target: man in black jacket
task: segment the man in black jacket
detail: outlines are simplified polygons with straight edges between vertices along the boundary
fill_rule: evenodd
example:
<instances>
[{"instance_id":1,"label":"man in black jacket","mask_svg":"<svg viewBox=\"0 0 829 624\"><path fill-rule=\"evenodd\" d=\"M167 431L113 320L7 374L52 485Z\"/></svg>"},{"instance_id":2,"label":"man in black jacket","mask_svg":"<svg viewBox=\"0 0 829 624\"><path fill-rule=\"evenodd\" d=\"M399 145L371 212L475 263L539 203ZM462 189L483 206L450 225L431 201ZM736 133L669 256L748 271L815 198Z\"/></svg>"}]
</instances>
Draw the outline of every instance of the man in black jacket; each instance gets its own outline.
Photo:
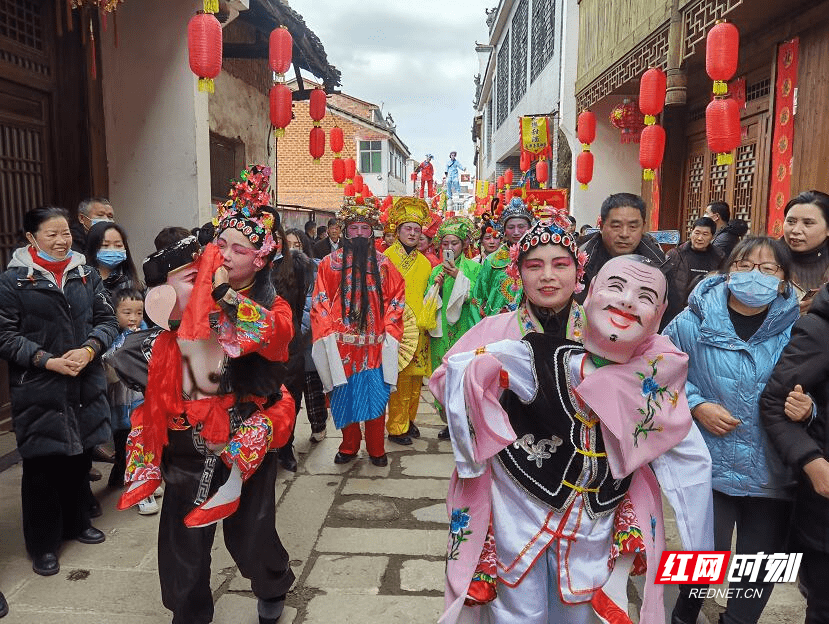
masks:
<instances>
[{"instance_id":1,"label":"man in black jacket","mask_svg":"<svg viewBox=\"0 0 829 624\"><path fill-rule=\"evenodd\" d=\"M710 204L706 207L704 216L713 220L715 224L716 230L712 245L721 250L725 258L729 256L736 245L748 231L748 225L741 219L731 219L730 209L727 202L717 201Z\"/></svg>"},{"instance_id":2,"label":"man in black jacket","mask_svg":"<svg viewBox=\"0 0 829 624\"><path fill-rule=\"evenodd\" d=\"M318 259L322 259L340 247L342 243L340 239L340 227L336 219L332 218L328 220L327 229L327 236L316 243L313 248L314 256Z\"/></svg>"},{"instance_id":3,"label":"man in black jacket","mask_svg":"<svg viewBox=\"0 0 829 624\"><path fill-rule=\"evenodd\" d=\"M806 623L829 622L829 595L826 591L826 579L829 575L829 463L829 358L826 351L826 337L829 332L829 289L825 285L816 296L809 312L794 325L789 344L785 347L760 399L760 416L769 440L784 462L799 473L791 530L795 541L793 552L803 552L799 578L807 593ZM812 401L804 393L814 398L815 410L798 410L803 401Z\"/></svg>"},{"instance_id":4,"label":"man in black jacket","mask_svg":"<svg viewBox=\"0 0 829 624\"><path fill-rule=\"evenodd\" d=\"M81 201L78 207L77 219L70 225L70 229L72 236L72 250L81 254L85 253L87 233L94 224L103 221L114 221L114 212L111 204L107 198L94 197L85 199Z\"/></svg>"}]
</instances>

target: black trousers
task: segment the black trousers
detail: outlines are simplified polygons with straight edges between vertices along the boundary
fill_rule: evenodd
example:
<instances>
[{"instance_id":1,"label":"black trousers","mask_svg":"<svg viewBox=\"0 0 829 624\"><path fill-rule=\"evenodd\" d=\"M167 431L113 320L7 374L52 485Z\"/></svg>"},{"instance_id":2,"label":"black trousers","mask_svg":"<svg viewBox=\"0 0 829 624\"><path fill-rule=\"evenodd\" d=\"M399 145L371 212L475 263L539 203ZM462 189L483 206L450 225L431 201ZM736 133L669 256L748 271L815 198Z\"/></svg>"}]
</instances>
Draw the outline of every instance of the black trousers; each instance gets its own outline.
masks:
<instances>
[{"instance_id":1,"label":"black trousers","mask_svg":"<svg viewBox=\"0 0 829 624\"><path fill-rule=\"evenodd\" d=\"M827 579L829 579L829 553L824 552L801 546L793 549L803 553L799 575L800 581L807 591L807 606L805 624L829 624L829 592L827 592Z\"/></svg>"},{"instance_id":2,"label":"black trousers","mask_svg":"<svg viewBox=\"0 0 829 624\"><path fill-rule=\"evenodd\" d=\"M161 468L166 485L160 519L158 543L158 563L163 605L173 612L173 624L207 624L213 619L213 601L210 586L211 549L215 533L215 525L201 528L187 528L182 520L191 511L204 465L204 457L194 447L191 430L169 432L169 443L163 454ZM295 578L289 564L289 556L279 539L275 526L275 482L277 470L277 459L274 453L268 453L259 468L243 486L239 510L223 521L224 543L243 576L251 581L253 593L260 599L273 599L288 592ZM228 478L229 470L219 461L211 485L211 495Z\"/></svg>"},{"instance_id":3,"label":"black trousers","mask_svg":"<svg viewBox=\"0 0 829 624\"><path fill-rule=\"evenodd\" d=\"M88 476L91 465L91 450L75 456L56 455L22 459L23 472L21 483L23 530L26 549L33 558L48 553L56 553L63 540L72 539L90 526L89 509L89 485Z\"/></svg>"}]
</instances>

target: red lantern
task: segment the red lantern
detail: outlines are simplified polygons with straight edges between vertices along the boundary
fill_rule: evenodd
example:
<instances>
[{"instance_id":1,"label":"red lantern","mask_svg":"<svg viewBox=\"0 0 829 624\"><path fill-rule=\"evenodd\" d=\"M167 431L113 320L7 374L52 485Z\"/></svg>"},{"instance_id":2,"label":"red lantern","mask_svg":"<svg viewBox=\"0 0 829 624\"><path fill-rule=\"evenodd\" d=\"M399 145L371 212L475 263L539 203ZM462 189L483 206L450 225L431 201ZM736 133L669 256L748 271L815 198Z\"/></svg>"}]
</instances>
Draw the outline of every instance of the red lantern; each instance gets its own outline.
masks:
<instances>
[{"instance_id":1,"label":"red lantern","mask_svg":"<svg viewBox=\"0 0 829 624\"><path fill-rule=\"evenodd\" d=\"M596 126L597 122L595 114L588 110L586 110L579 114L577 125L578 141L584 145L588 145L595 141L596 133Z\"/></svg>"},{"instance_id":2,"label":"red lantern","mask_svg":"<svg viewBox=\"0 0 829 624\"><path fill-rule=\"evenodd\" d=\"M579 154L576 163L576 179L580 184L582 189L585 190L588 188L588 184L592 181L594 164L594 157L592 153L588 151L586 151Z\"/></svg>"},{"instance_id":3,"label":"red lantern","mask_svg":"<svg viewBox=\"0 0 829 624\"><path fill-rule=\"evenodd\" d=\"M504 173L504 181L507 186L511 186L513 181L513 172L511 168L508 168Z\"/></svg>"},{"instance_id":4,"label":"red lantern","mask_svg":"<svg viewBox=\"0 0 829 624\"><path fill-rule=\"evenodd\" d=\"M355 189L353 184L350 183L345 186L344 190L344 194L345 196L354 197L355 195Z\"/></svg>"},{"instance_id":5,"label":"red lantern","mask_svg":"<svg viewBox=\"0 0 829 624\"><path fill-rule=\"evenodd\" d=\"M363 178L361 174L357 173L353 179L353 185L356 192L362 194L364 186L364 182Z\"/></svg>"},{"instance_id":6,"label":"red lantern","mask_svg":"<svg viewBox=\"0 0 829 624\"><path fill-rule=\"evenodd\" d=\"M314 161L315 162L319 162L325 151L325 131L320 127L316 126L311 128L309 139L309 151Z\"/></svg>"},{"instance_id":7,"label":"red lantern","mask_svg":"<svg viewBox=\"0 0 829 624\"><path fill-rule=\"evenodd\" d=\"M373 196L373 194L371 190L368 186L369 185L364 184L362 193L364 197L368 198Z\"/></svg>"},{"instance_id":8,"label":"red lantern","mask_svg":"<svg viewBox=\"0 0 829 624\"><path fill-rule=\"evenodd\" d=\"M342 128L335 126L330 130L329 137L331 150L335 155L339 155L342 152L344 144L343 132Z\"/></svg>"},{"instance_id":9,"label":"red lantern","mask_svg":"<svg viewBox=\"0 0 829 624\"><path fill-rule=\"evenodd\" d=\"M640 81L639 102L639 107L641 111L645 116L644 121L645 125L653 125L656 121L655 117L663 111L666 92L666 74L659 68L654 67L647 70L643 75Z\"/></svg>"},{"instance_id":10,"label":"red lantern","mask_svg":"<svg viewBox=\"0 0 829 624\"><path fill-rule=\"evenodd\" d=\"M215 92L213 79L220 75L222 64L222 32L220 23L213 14L200 12L191 18L188 24L188 42L189 62L192 72L199 77L198 86L199 91Z\"/></svg>"},{"instance_id":11,"label":"red lantern","mask_svg":"<svg viewBox=\"0 0 829 624\"><path fill-rule=\"evenodd\" d=\"M319 122L324 118L326 111L326 95L324 90L320 88L311 90L309 102L309 113L314 122L314 126L320 126Z\"/></svg>"},{"instance_id":12,"label":"red lantern","mask_svg":"<svg viewBox=\"0 0 829 624\"><path fill-rule=\"evenodd\" d=\"M410 177L412 181L416 181L418 176L417 173L413 173L415 172L411 173Z\"/></svg>"},{"instance_id":13,"label":"red lantern","mask_svg":"<svg viewBox=\"0 0 829 624\"><path fill-rule=\"evenodd\" d=\"M347 180L353 180L355 176L356 170L356 164L354 158L348 158L344 160L345 164L345 171Z\"/></svg>"},{"instance_id":14,"label":"red lantern","mask_svg":"<svg viewBox=\"0 0 829 624\"><path fill-rule=\"evenodd\" d=\"M623 102L615 107L611 112L610 117L610 121L613 126L622 130L621 141L623 144L639 142L641 132L644 127L644 117L639 109L637 102L630 100L626 98Z\"/></svg>"},{"instance_id":15,"label":"red lantern","mask_svg":"<svg viewBox=\"0 0 829 624\"><path fill-rule=\"evenodd\" d=\"M497 185L498 189L500 189L504 188L505 184L505 179L503 175L497 177Z\"/></svg>"},{"instance_id":16,"label":"red lantern","mask_svg":"<svg viewBox=\"0 0 829 624\"><path fill-rule=\"evenodd\" d=\"M332 176L334 180L338 185L342 185L346 179L345 172L345 165L344 160L338 157L333 159L332 164Z\"/></svg>"},{"instance_id":17,"label":"red lantern","mask_svg":"<svg viewBox=\"0 0 829 624\"><path fill-rule=\"evenodd\" d=\"M269 94L270 106L270 120L275 129L275 133L276 137L284 137L285 129L292 120L292 97L291 90L283 83L277 83L272 86Z\"/></svg>"},{"instance_id":18,"label":"red lantern","mask_svg":"<svg viewBox=\"0 0 829 624\"><path fill-rule=\"evenodd\" d=\"M717 155L717 165L731 164L733 160L731 152L741 145L741 131L739 107L735 99L730 98L726 99L716 98L709 103L706 109L706 132L709 149Z\"/></svg>"},{"instance_id":19,"label":"red lantern","mask_svg":"<svg viewBox=\"0 0 829 624\"><path fill-rule=\"evenodd\" d=\"M660 125L652 125L646 127L641 134L639 158L641 166L644 170L642 179L649 180L655 179L655 170L661 165L664 153L666 138L665 130Z\"/></svg>"},{"instance_id":20,"label":"red lantern","mask_svg":"<svg viewBox=\"0 0 829 624\"><path fill-rule=\"evenodd\" d=\"M280 26L271 32L269 40L269 65L272 71L281 77L287 72L291 65L292 59L292 52L293 42L291 34L285 26Z\"/></svg>"},{"instance_id":21,"label":"red lantern","mask_svg":"<svg viewBox=\"0 0 829 624\"><path fill-rule=\"evenodd\" d=\"M737 71L739 48L739 31L732 23L722 21L718 23L708 32L706 43L706 71L709 77L714 81L713 90L714 94L721 95L727 92L727 81L731 79Z\"/></svg>"},{"instance_id":22,"label":"red lantern","mask_svg":"<svg viewBox=\"0 0 829 624\"><path fill-rule=\"evenodd\" d=\"M520 156L520 168L522 172L528 171L531 165L532 159L530 153L526 151L522 150Z\"/></svg>"},{"instance_id":23,"label":"red lantern","mask_svg":"<svg viewBox=\"0 0 829 624\"><path fill-rule=\"evenodd\" d=\"M546 160L540 159L536 164L536 178L539 184L539 187L543 189L546 188L546 183L548 179L548 165Z\"/></svg>"}]
</instances>

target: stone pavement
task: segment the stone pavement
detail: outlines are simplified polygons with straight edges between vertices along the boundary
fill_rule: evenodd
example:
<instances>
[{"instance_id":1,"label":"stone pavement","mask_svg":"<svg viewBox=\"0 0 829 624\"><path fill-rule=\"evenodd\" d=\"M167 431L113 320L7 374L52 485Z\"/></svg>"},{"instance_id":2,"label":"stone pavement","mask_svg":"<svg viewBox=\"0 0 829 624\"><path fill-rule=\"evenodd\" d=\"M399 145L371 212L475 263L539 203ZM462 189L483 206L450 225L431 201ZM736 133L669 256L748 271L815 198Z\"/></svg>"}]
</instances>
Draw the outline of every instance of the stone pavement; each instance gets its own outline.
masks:
<instances>
[{"instance_id":1,"label":"stone pavement","mask_svg":"<svg viewBox=\"0 0 829 624\"><path fill-rule=\"evenodd\" d=\"M277 484L277 529L290 555L297 582L288 596L284 624L423 624L436 622L442 610L443 575L447 525L444 500L453 463L450 442L436 439L442 424L431 406L432 395L424 388L417 419L423 437L408 448L386 442L390 461L384 469L371 465L365 452L352 463L341 467L333 463L340 437L329 421L328 438L318 445L309 444L310 429L303 410L300 414L296 433L299 469L296 474L281 471ZM134 509L119 513L114 509L117 493L103 486L110 466L97 463L105 479L92 485L104 508L104 514L93 523L107 534L107 541L99 546L67 542L60 553L61 573L50 578L34 575L22 541L19 488L21 469L19 463L0 473L0 589L9 600L11 611L1 624L58 622L65 624L159 624L171 621L161 602L156 569L156 537L158 516L140 517ZM241 577L224 547L219 526L213 550L212 586L218 624L257 624L256 603L247 580ZM803 622L804 606L794 587L790 585L777 587L761 623ZM668 521L669 547L679 547L673 522ZM704 613L716 619L717 605L708 600ZM0 435L0 443L8 443L8 435ZM670 592L665 601L672 601L676 592Z\"/></svg>"}]
</instances>

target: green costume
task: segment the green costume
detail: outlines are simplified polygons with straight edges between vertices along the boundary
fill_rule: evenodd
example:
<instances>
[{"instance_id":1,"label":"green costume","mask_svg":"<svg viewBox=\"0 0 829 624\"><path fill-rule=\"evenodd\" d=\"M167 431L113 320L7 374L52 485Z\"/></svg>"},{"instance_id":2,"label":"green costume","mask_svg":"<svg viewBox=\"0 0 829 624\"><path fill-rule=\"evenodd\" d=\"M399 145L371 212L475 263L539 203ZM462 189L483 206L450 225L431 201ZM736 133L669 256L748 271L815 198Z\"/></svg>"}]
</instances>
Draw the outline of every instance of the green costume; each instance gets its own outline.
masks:
<instances>
[{"instance_id":1,"label":"green costume","mask_svg":"<svg viewBox=\"0 0 829 624\"><path fill-rule=\"evenodd\" d=\"M506 269L511 263L508 243L503 243L499 248L485 259L482 265L471 296L471 305L473 317L476 323L485 317L508 311L514 311L520 302L523 289L520 277L514 278L507 274Z\"/></svg>"}]
</instances>

